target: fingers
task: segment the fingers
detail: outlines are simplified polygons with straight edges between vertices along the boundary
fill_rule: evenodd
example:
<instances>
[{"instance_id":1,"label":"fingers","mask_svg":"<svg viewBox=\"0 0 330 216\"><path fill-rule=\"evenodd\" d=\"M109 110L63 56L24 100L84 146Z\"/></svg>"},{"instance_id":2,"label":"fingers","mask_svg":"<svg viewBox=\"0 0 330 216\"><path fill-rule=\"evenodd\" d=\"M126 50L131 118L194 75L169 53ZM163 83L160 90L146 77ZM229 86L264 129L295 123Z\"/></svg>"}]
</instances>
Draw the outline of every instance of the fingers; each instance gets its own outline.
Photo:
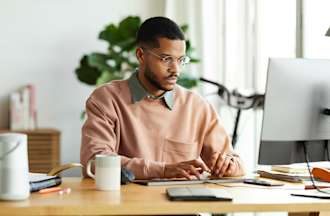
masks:
<instances>
[{"instance_id":1,"label":"fingers","mask_svg":"<svg viewBox=\"0 0 330 216\"><path fill-rule=\"evenodd\" d=\"M228 168L224 174L226 176L233 176L235 172L237 167L234 161L231 160L229 165Z\"/></svg>"},{"instance_id":2,"label":"fingers","mask_svg":"<svg viewBox=\"0 0 330 216\"><path fill-rule=\"evenodd\" d=\"M165 177L170 178L179 178L183 177L191 180L196 176L199 180L203 171L208 171L210 172L208 167L207 167L203 161L199 160L190 160L192 161L188 161L175 164L169 164L165 166Z\"/></svg>"},{"instance_id":3,"label":"fingers","mask_svg":"<svg viewBox=\"0 0 330 216\"><path fill-rule=\"evenodd\" d=\"M188 161L189 164L191 164L197 168L201 169L200 170L200 174L201 173L204 171L210 172L210 170L202 160L191 160L193 161Z\"/></svg>"},{"instance_id":4,"label":"fingers","mask_svg":"<svg viewBox=\"0 0 330 216\"><path fill-rule=\"evenodd\" d=\"M192 179L191 176L186 170L179 168L178 172L178 176L176 177L182 177L186 178L190 180Z\"/></svg>"},{"instance_id":5,"label":"fingers","mask_svg":"<svg viewBox=\"0 0 330 216\"><path fill-rule=\"evenodd\" d=\"M212 175L216 176L217 177L223 177L224 175L228 175L231 170L235 168L235 163L234 165L233 157L229 154L219 154L218 158L215 165L214 166L212 171Z\"/></svg>"},{"instance_id":6,"label":"fingers","mask_svg":"<svg viewBox=\"0 0 330 216\"><path fill-rule=\"evenodd\" d=\"M199 180L201 176L201 172L209 170L206 165L202 161L198 160L190 160L192 161L182 162L181 164L182 166L180 167L186 171L186 172L190 174L190 177L196 176Z\"/></svg>"},{"instance_id":7,"label":"fingers","mask_svg":"<svg viewBox=\"0 0 330 216\"><path fill-rule=\"evenodd\" d=\"M218 158L219 154L220 153L216 152L215 153L214 152L208 160L207 163L212 172L213 172L215 166Z\"/></svg>"},{"instance_id":8,"label":"fingers","mask_svg":"<svg viewBox=\"0 0 330 216\"><path fill-rule=\"evenodd\" d=\"M191 176L196 176L199 180L200 178L200 174L199 169L192 165L187 165L186 169L185 171L189 173Z\"/></svg>"}]
</instances>

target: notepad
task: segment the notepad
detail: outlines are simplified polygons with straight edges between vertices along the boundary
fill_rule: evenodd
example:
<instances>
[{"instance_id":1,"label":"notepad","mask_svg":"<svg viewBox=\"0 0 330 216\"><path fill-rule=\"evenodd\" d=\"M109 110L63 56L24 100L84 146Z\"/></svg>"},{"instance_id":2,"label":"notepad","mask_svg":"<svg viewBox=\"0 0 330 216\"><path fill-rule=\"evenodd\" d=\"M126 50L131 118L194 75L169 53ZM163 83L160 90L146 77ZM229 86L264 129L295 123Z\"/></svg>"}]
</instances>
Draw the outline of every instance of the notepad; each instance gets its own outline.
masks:
<instances>
[{"instance_id":1,"label":"notepad","mask_svg":"<svg viewBox=\"0 0 330 216\"><path fill-rule=\"evenodd\" d=\"M232 201L232 197L226 190L222 189L212 189L201 187L176 187L174 188L168 188L166 191L168 198L172 201Z\"/></svg>"}]
</instances>

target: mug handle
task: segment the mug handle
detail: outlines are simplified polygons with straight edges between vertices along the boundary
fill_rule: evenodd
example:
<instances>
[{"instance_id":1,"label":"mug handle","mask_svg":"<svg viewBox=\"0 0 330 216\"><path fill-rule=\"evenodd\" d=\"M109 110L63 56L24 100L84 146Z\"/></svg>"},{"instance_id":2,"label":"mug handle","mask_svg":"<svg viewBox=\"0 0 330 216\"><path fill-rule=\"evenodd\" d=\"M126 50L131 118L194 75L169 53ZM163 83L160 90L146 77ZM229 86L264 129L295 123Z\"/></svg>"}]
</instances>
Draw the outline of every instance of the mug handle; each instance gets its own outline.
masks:
<instances>
[{"instance_id":1,"label":"mug handle","mask_svg":"<svg viewBox=\"0 0 330 216\"><path fill-rule=\"evenodd\" d=\"M21 143L19 142L17 142L17 143L13 148L6 152L4 154L0 156L0 162L2 160L8 155L14 151L19 147ZM2 143L1 141L0 143Z\"/></svg>"},{"instance_id":2,"label":"mug handle","mask_svg":"<svg viewBox=\"0 0 330 216\"><path fill-rule=\"evenodd\" d=\"M86 171L87 175L92 178L95 179L95 175L91 172L91 166L94 161L95 163L95 159L91 159L93 160L89 160L87 164Z\"/></svg>"}]
</instances>

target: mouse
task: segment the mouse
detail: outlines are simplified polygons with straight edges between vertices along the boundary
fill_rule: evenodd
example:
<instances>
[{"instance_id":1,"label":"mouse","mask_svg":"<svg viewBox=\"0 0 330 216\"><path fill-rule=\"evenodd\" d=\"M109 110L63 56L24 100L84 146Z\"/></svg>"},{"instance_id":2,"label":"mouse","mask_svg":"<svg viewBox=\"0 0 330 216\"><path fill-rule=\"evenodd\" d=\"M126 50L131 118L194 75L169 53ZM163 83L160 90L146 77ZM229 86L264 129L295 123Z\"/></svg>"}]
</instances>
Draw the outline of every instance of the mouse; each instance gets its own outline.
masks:
<instances>
[{"instance_id":1,"label":"mouse","mask_svg":"<svg viewBox=\"0 0 330 216\"><path fill-rule=\"evenodd\" d=\"M121 168L121 184L123 185L127 184L131 182L135 179L135 176L132 171L129 170L125 168Z\"/></svg>"}]
</instances>

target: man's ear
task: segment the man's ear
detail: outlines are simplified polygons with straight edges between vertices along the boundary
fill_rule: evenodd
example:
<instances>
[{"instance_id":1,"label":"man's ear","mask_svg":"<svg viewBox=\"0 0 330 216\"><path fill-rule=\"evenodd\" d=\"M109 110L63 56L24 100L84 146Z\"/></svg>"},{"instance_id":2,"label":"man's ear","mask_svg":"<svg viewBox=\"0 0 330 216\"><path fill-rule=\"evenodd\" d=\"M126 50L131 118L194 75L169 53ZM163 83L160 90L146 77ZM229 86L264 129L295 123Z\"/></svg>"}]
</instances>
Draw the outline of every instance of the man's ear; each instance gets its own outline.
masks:
<instances>
[{"instance_id":1,"label":"man's ear","mask_svg":"<svg viewBox=\"0 0 330 216\"><path fill-rule=\"evenodd\" d=\"M144 59L143 50L141 47L138 47L136 50L136 57L139 62L140 65L144 63Z\"/></svg>"}]
</instances>

